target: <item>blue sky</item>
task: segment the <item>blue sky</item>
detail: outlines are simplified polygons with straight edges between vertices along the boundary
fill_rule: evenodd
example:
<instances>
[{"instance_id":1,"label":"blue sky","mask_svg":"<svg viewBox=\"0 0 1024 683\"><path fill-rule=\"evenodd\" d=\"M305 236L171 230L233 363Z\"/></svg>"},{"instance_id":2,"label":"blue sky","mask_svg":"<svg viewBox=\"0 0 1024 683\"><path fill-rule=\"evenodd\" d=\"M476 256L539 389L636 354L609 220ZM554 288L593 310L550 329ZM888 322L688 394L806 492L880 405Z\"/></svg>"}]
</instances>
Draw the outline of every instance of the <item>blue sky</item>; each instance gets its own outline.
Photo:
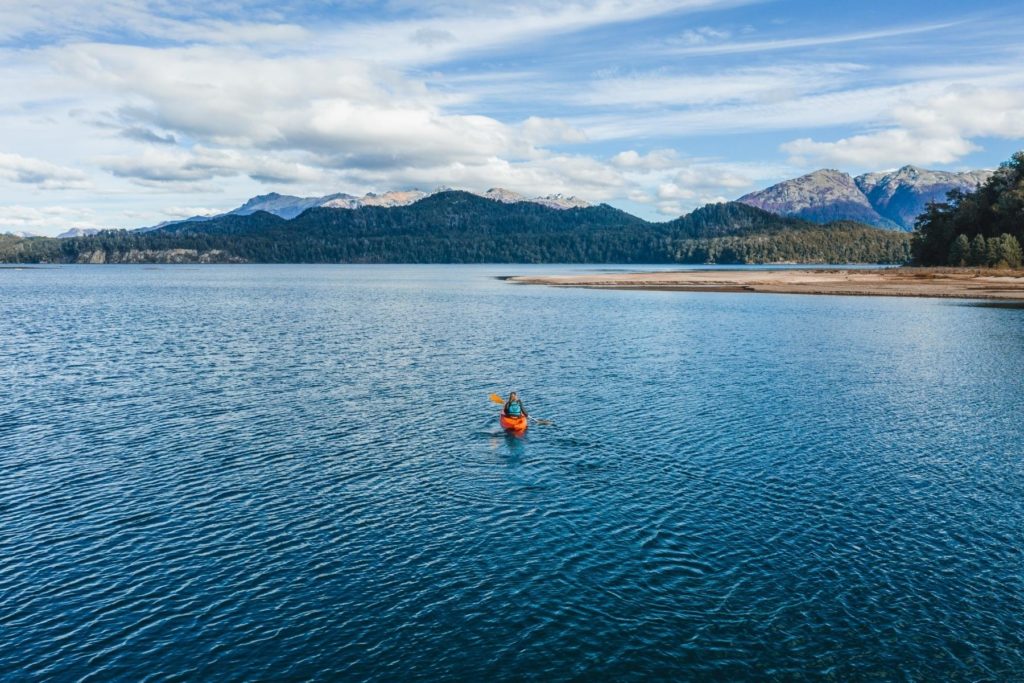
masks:
<instances>
[{"instance_id":1,"label":"blue sky","mask_svg":"<svg viewBox=\"0 0 1024 683\"><path fill-rule=\"evenodd\" d=\"M101 5L85 0L6 0L0 14L0 229L54 234L70 227L132 227L233 208L252 195L273 191L303 195L449 186L478 190L499 186L531 195L559 192L618 206L648 218L663 219L825 166L858 173L914 164L937 169L992 168L1024 145L1024 17L1018 2L839 2L704 0L447 2L273 2L108 0Z\"/></svg>"}]
</instances>

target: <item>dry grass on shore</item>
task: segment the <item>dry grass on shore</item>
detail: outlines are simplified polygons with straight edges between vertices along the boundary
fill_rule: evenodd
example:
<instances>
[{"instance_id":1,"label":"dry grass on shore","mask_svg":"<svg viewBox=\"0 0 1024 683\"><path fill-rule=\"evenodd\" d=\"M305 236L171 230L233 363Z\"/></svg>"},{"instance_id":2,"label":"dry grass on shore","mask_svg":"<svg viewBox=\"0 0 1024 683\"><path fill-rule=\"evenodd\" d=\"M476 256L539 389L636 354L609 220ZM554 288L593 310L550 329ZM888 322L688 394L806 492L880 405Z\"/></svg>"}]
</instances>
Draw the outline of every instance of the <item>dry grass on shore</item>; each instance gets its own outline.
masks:
<instances>
[{"instance_id":1,"label":"dry grass on shore","mask_svg":"<svg viewBox=\"0 0 1024 683\"><path fill-rule=\"evenodd\" d=\"M522 276L509 278L513 283L576 287L681 291L787 293L829 295L925 297L1024 301L1024 270L1009 270L966 268L924 268L902 267L887 269L811 269L711 270L535 277Z\"/></svg>"}]
</instances>

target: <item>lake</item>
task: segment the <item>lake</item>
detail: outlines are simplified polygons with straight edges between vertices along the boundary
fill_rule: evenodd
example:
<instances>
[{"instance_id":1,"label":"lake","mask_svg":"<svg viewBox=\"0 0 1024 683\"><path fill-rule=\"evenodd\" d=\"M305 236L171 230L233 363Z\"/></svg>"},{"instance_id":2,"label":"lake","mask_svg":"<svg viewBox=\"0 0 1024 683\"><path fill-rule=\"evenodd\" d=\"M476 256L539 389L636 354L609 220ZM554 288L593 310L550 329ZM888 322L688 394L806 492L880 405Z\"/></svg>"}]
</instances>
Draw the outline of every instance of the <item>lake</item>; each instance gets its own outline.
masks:
<instances>
[{"instance_id":1,"label":"lake","mask_svg":"<svg viewBox=\"0 0 1024 683\"><path fill-rule=\"evenodd\" d=\"M1024 309L943 300L561 289L507 284L495 276L596 271L602 267L506 266L75 266L0 271L0 678L7 680L639 680L643 679L1006 680L1024 677ZM501 432L489 394L518 390L532 416L552 420L515 439Z\"/></svg>"}]
</instances>

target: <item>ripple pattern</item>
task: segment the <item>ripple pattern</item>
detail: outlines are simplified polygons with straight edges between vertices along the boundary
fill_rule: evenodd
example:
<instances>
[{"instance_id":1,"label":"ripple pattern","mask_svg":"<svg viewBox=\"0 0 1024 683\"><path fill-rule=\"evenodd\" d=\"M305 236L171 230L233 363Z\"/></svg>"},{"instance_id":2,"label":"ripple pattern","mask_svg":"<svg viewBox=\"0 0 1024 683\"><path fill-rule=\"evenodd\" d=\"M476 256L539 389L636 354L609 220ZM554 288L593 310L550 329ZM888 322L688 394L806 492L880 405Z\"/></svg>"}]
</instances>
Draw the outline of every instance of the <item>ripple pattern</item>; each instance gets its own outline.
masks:
<instances>
[{"instance_id":1,"label":"ripple pattern","mask_svg":"<svg viewBox=\"0 0 1024 683\"><path fill-rule=\"evenodd\" d=\"M1023 311L925 300L575 290L517 287L495 280L510 267L211 266L207 267L76 266L0 271L0 680L651 680L1021 680L1024 675L1024 353ZM533 415L554 421L513 439L500 432L488 393L519 389Z\"/></svg>"}]
</instances>

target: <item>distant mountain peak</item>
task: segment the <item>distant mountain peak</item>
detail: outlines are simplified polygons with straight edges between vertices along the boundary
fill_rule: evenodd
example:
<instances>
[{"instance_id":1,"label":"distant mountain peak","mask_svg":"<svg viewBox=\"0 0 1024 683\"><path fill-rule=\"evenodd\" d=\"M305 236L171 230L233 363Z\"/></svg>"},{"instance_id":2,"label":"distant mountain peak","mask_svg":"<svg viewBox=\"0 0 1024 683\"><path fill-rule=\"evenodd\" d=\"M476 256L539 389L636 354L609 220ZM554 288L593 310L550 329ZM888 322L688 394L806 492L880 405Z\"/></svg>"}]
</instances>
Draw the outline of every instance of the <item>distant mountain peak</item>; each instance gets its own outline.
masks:
<instances>
[{"instance_id":1,"label":"distant mountain peak","mask_svg":"<svg viewBox=\"0 0 1024 683\"><path fill-rule=\"evenodd\" d=\"M409 205L427 197L448 192L461 191L447 186L440 186L432 192L426 192L415 188L402 190L391 190L383 192L368 192L360 197L341 192L318 197L302 197L272 192L252 197L239 207L226 213L234 215L248 215L261 210L289 220L296 217L307 209L317 207L354 210L364 207L392 208ZM494 187L484 193L474 192L470 193L490 200L505 203L529 202L560 209L584 208L592 205L574 196L557 193L531 198L504 188ZM204 216L187 219L192 220L207 220L217 216Z\"/></svg>"},{"instance_id":2,"label":"distant mountain peak","mask_svg":"<svg viewBox=\"0 0 1024 683\"><path fill-rule=\"evenodd\" d=\"M818 222L846 219L868 223L876 226L912 230L916 218L930 201L943 200L949 189L971 189L984 182L992 172L986 171L949 172L929 170L910 164L894 170L862 174L855 178L837 169L819 169L804 175L743 196L738 201L782 215L791 215Z\"/></svg>"},{"instance_id":3,"label":"distant mountain peak","mask_svg":"<svg viewBox=\"0 0 1024 683\"><path fill-rule=\"evenodd\" d=\"M565 195L561 193L556 193L547 195L543 197L539 197L531 201L553 208L565 209L580 208L586 208L593 205L573 195Z\"/></svg>"},{"instance_id":4,"label":"distant mountain peak","mask_svg":"<svg viewBox=\"0 0 1024 683\"><path fill-rule=\"evenodd\" d=\"M838 170L825 168L816 170L804 175L743 196L737 201L780 215L790 215L821 223L842 219L854 220L874 225L883 225L887 222L875 211L849 174Z\"/></svg>"},{"instance_id":5,"label":"distant mountain peak","mask_svg":"<svg viewBox=\"0 0 1024 683\"><path fill-rule=\"evenodd\" d=\"M482 196L488 199L504 203L516 203L528 200L525 196L507 189L498 187L494 187L487 190Z\"/></svg>"},{"instance_id":6,"label":"distant mountain peak","mask_svg":"<svg viewBox=\"0 0 1024 683\"><path fill-rule=\"evenodd\" d=\"M817 178L821 177L836 178L845 178L850 177L848 173L834 168L822 168L811 172L801 177Z\"/></svg>"},{"instance_id":7,"label":"distant mountain peak","mask_svg":"<svg viewBox=\"0 0 1024 683\"><path fill-rule=\"evenodd\" d=\"M56 236L63 239L95 235L101 231L95 228L89 228L73 227L63 232Z\"/></svg>"},{"instance_id":8,"label":"distant mountain peak","mask_svg":"<svg viewBox=\"0 0 1024 683\"><path fill-rule=\"evenodd\" d=\"M255 196L249 199L243 206L260 203L262 202L278 200L282 198L297 199L299 198L289 195L283 195L277 192L271 192L264 194Z\"/></svg>"},{"instance_id":9,"label":"distant mountain peak","mask_svg":"<svg viewBox=\"0 0 1024 683\"><path fill-rule=\"evenodd\" d=\"M255 206L270 202L280 202L281 200L290 201L304 199L300 197L291 195L285 195L275 192L255 196L249 199L240 207L236 211L252 206Z\"/></svg>"},{"instance_id":10,"label":"distant mountain peak","mask_svg":"<svg viewBox=\"0 0 1024 683\"><path fill-rule=\"evenodd\" d=\"M878 212L883 216L908 230L912 229L917 216L923 212L928 203L944 200L949 191L955 189L970 191L987 180L993 172L985 170L958 172L934 171L907 164L895 171L862 174L855 179L858 186Z\"/></svg>"}]
</instances>

